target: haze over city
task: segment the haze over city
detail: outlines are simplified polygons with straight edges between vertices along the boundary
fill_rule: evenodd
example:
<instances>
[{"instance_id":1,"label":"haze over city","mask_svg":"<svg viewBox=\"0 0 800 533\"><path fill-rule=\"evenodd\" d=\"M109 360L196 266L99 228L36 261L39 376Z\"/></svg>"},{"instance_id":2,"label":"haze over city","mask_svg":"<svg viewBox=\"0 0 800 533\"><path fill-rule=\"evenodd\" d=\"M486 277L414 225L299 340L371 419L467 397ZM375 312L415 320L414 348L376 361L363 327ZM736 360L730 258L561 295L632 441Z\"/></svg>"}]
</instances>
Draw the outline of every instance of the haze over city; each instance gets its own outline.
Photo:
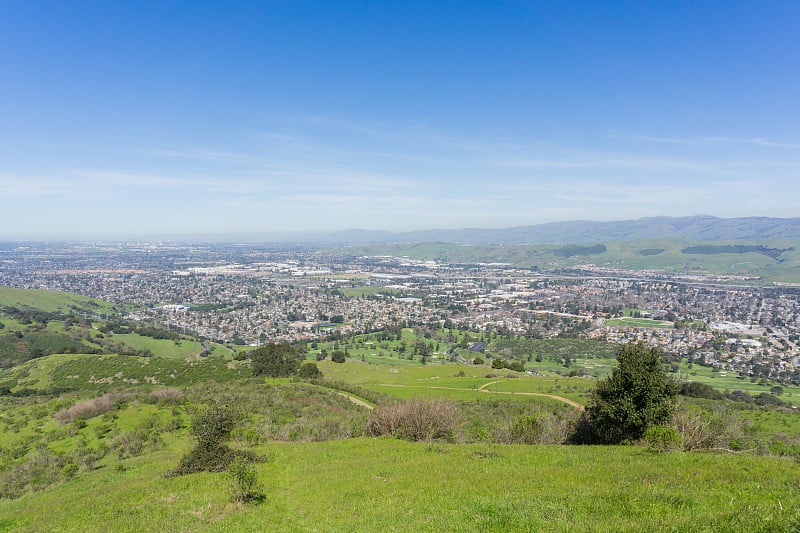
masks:
<instances>
[{"instance_id":1,"label":"haze over city","mask_svg":"<svg viewBox=\"0 0 800 533\"><path fill-rule=\"evenodd\" d=\"M800 5L794 2L744 3L696 2L681 4L490 2L295 2L123 3L8 0L0 5L0 191L0 239L125 238L176 236L263 236L360 228L402 231L430 228L501 227L580 219L613 220L661 215L796 216L800 182L800 138L796 129L800 54Z\"/></svg>"}]
</instances>

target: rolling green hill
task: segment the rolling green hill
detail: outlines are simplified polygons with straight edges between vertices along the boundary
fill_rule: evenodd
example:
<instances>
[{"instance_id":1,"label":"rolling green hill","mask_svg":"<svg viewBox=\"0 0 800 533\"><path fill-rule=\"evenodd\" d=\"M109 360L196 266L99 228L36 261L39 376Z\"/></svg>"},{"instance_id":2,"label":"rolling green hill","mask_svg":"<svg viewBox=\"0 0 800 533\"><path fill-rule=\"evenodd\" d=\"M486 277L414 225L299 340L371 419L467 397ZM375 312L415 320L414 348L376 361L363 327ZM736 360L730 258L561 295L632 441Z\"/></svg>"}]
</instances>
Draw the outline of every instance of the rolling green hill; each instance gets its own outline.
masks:
<instances>
[{"instance_id":1,"label":"rolling green hill","mask_svg":"<svg viewBox=\"0 0 800 533\"><path fill-rule=\"evenodd\" d=\"M115 308L115 304L71 293L55 291L31 289L22 289L6 287L0 287L0 307L28 307L47 312L60 312L67 313L71 311L93 313L101 313L112 312Z\"/></svg>"},{"instance_id":2,"label":"rolling green hill","mask_svg":"<svg viewBox=\"0 0 800 533\"><path fill-rule=\"evenodd\" d=\"M800 527L800 491L797 486L800 468L793 460L702 454L652 454L633 447L589 447L442 445L364 438L318 443L268 443L254 449L272 459L257 466L257 474L264 482L266 497L262 503L243 505L230 503L225 474L203 473L164 479L163 474L173 467L188 444L188 439L178 434L164 439L164 449L121 460L112 459L47 491L13 500L0 500L0 528L9 531L231 531L539 531L696 531L701 532L768 531L792 531Z\"/></svg>"},{"instance_id":3,"label":"rolling green hill","mask_svg":"<svg viewBox=\"0 0 800 533\"><path fill-rule=\"evenodd\" d=\"M657 269L675 273L704 273L761 277L763 282L781 282L800 283L800 241L783 239L763 241L694 241L661 239L655 240L608 241L582 246L568 245L466 245L435 243L358 246L339 250L354 255L390 255L414 259L461 263L508 263L515 266L545 270L555 270L589 264L601 267L629 270Z\"/></svg>"}]
</instances>

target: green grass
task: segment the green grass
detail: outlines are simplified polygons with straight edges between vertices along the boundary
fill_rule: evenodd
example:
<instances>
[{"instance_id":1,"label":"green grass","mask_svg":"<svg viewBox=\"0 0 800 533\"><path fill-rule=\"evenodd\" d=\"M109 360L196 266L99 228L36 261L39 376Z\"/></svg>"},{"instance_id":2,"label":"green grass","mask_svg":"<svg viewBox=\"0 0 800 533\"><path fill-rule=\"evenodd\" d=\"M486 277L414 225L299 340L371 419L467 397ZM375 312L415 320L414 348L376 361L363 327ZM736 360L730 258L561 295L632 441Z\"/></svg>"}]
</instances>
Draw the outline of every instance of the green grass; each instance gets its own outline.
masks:
<instances>
[{"instance_id":1,"label":"green grass","mask_svg":"<svg viewBox=\"0 0 800 533\"><path fill-rule=\"evenodd\" d=\"M71 311L72 305L88 312L109 312L115 307L111 303L71 293L56 291L0 287L0 307L7 306L26 306L49 312L61 311L67 313Z\"/></svg>"},{"instance_id":2,"label":"green grass","mask_svg":"<svg viewBox=\"0 0 800 533\"><path fill-rule=\"evenodd\" d=\"M669 329L674 327L673 323L669 321L665 321L646 318L635 318L626 316L624 317L606 320L604 325L609 326L634 327L647 328L654 328Z\"/></svg>"},{"instance_id":3,"label":"green grass","mask_svg":"<svg viewBox=\"0 0 800 533\"><path fill-rule=\"evenodd\" d=\"M685 359L680 363L681 381L694 381L710 385L721 391L741 390L752 394L769 393L773 384L762 384L758 382L752 382L748 379L744 379L734 372L726 371L715 371L711 368L694 364L690 370ZM800 408L800 386L781 385L785 393L777 397L795 406Z\"/></svg>"},{"instance_id":4,"label":"green grass","mask_svg":"<svg viewBox=\"0 0 800 533\"><path fill-rule=\"evenodd\" d=\"M791 531L800 527L800 465L794 461L761 457L678 453L654 454L635 447L593 447L452 445L413 443L391 439L362 438L320 443L271 443L255 449L274 458L255 467L267 495L262 503L243 505L231 504L224 475L203 473L171 478L162 478L191 443L187 437L169 437L164 450L121 461L109 460L103 467L40 493L0 502L0 529L19 531L265 531L265 527L273 531L457 531Z\"/></svg>"},{"instance_id":5,"label":"green grass","mask_svg":"<svg viewBox=\"0 0 800 533\"><path fill-rule=\"evenodd\" d=\"M176 341L165 339L155 339L134 333L128 334L115 334L110 337L114 342L120 342L129 347L135 350L149 350L151 353L160 357L173 358L186 358L199 355L203 348L200 342L184 339Z\"/></svg>"},{"instance_id":6,"label":"green grass","mask_svg":"<svg viewBox=\"0 0 800 533\"><path fill-rule=\"evenodd\" d=\"M585 404L587 391L594 385L594 381L586 378L567 378L555 376L531 376L506 370L500 371L487 367L455 364L439 365L417 365L402 367L366 364L351 360L342 364L324 361L317 364L327 379L347 382L402 399L419 397L446 398L462 401L499 397L511 401L527 401L538 397L526 394L550 394L560 396ZM488 383L495 383L488 388L492 391L522 393L511 395L494 395L478 390ZM505 374L518 376L514 379L503 378ZM487 378L487 374L498 374L499 377ZM455 376L462 371L464 376Z\"/></svg>"},{"instance_id":7,"label":"green grass","mask_svg":"<svg viewBox=\"0 0 800 533\"><path fill-rule=\"evenodd\" d=\"M164 449L147 448L144 455L120 459L115 452L107 454L92 470L81 468L75 478L14 500L0 500L0 531L263 531L266 527L273 531L515 531L790 531L800 529L800 462L786 458L675 452L658 454L641 447L596 447L415 443L393 439L360 437L328 442L268 442L251 449L271 459L255 466L267 495L263 503L231 504L225 474L201 474L164 478L194 442L184 426L162 433ZM346 415L362 428L367 412L333 392L313 385L282 380L241 379L249 374L248 365L219 358L178 359L107 356L55 355L34 360L9 372L43 388L64 383L81 384L80 390L56 397L1 398L0 449L29 445L29 455L43 438L51 451L68 454L77 447L97 448L103 443L102 430L132 431L151 420L187 420L186 409L193 405L238 399L247 409L250 428L273 424L268 433L284 440L314 440L298 431L313 418L317 432ZM458 364L397 366L366 364L352 360L340 365L326 360L318 364L326 378L350 383L399 398L429 397L471 402L468 408L495 418L492 406L515 402L515 413L532 411L570 412L572 408L531 394L553 394L583 402L594 380L554 376L506 378L503 371ZM120 385L131 394L113 415L91 418L82 426L57 424L51 413ZM762 431L800 435L800 416L776 411L744 410L740 412ZM148 388L147 375L164 384L186 386L186 406L174 407L143 403ZM479 392L489 384L490 391L515 393L504 395ZM500 377L486 378L488 372L501 373Z\"/></svg>"},{"instance_id":8,"label":"green grass","mask_svg":"<svg viewBox=\"0 0 800 533\"><path fill-rule=\"evenodd\" d=\"M359 286L357 287L349 287L341 288L340 291L343 295L350 297L372 296L380 294L395 294L399 292L395 289L391 289L381 286Z\"/></svg>"}]
</instances>

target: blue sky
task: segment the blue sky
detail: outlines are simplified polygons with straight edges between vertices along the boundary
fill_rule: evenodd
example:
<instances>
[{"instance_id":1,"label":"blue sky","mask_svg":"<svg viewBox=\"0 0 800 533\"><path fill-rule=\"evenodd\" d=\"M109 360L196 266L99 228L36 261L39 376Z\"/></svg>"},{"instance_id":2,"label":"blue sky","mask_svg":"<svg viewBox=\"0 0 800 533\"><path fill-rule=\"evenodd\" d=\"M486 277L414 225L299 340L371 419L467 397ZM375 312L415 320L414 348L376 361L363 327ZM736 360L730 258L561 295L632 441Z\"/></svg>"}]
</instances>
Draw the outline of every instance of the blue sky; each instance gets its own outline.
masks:
<instances>
[{"instance_id":1,"label":"blue sky","mask_svg":"<svg viewBox=\"0 0 800 533\"><path fill-rule=\"evenodd\" d=\"M236 237L362 228L400 231L429 228L502 227L576 219L615 220L659 215L800 216L800 1L581 2L414 2L269 2L117 2L4 0L0 5L0 239L205 236Z\"/></svg>"}]
</instances>

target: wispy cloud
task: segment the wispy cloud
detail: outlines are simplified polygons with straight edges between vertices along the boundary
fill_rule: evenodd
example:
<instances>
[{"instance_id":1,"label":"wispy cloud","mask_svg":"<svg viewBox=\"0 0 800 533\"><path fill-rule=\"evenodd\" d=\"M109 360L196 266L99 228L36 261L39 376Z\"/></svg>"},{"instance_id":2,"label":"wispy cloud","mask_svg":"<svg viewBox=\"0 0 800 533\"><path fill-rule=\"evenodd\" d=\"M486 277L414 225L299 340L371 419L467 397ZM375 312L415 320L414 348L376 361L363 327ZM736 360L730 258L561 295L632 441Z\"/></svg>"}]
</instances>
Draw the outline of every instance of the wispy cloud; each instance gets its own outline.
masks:
<instances>
[{"instance_id":1,"label":"wispy cloud","mask_svg":"<svg viewBox=\"0 0 800 533\"><path fill-rule=\"evenodd\" d=\"M800 143L792 142L779 141L755 137L747 138L724 136L677 137L666 137L637 134L628 135L617 132L611 132L608 137L643 142L647 143L681 145L687 146L730 145L743 145L757 147L796 150L800 150Z\"/></svg>"}]
</instances>

